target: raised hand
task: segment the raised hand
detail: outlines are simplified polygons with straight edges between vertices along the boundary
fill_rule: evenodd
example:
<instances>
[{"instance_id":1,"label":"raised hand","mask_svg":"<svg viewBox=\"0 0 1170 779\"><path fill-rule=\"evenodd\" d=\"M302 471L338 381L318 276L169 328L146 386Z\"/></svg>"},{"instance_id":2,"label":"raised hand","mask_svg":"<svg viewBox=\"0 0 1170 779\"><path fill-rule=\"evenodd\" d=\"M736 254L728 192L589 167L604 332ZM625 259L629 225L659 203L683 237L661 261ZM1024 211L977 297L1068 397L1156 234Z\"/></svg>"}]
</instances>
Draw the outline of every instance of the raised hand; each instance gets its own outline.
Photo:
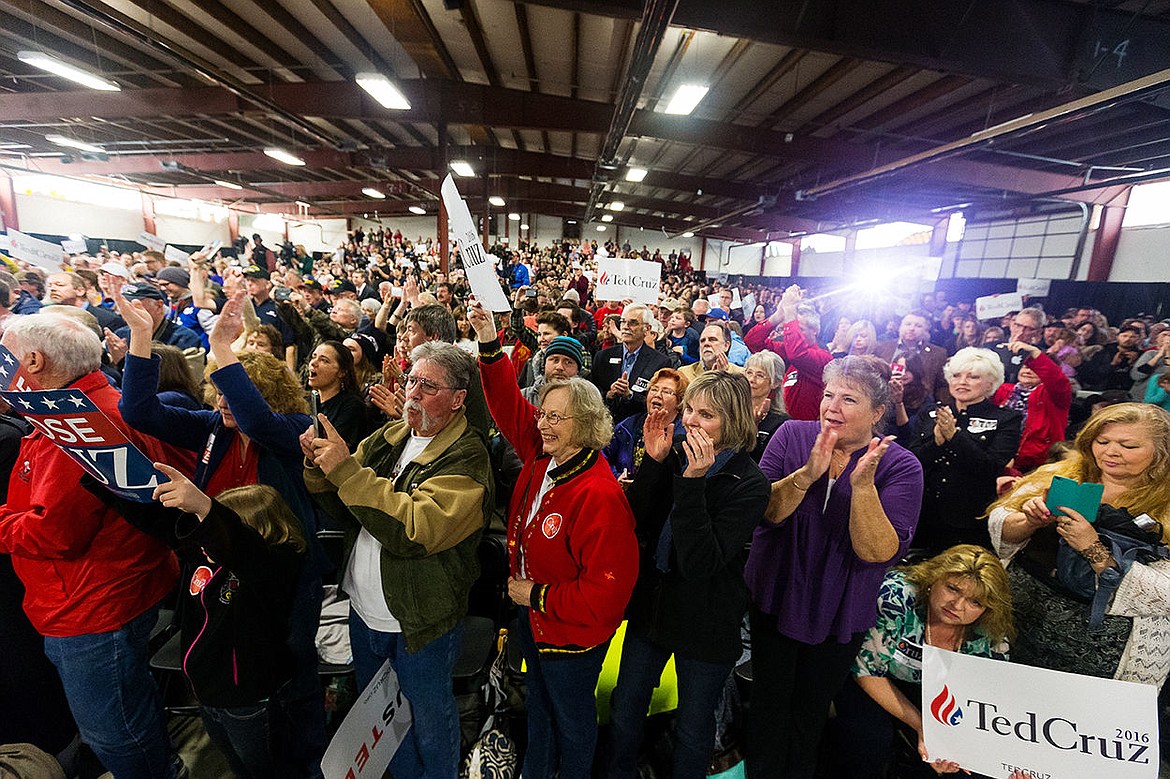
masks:
<instances>
[{"instance_id":1,"label":"raised hand","mask_svg":"<svg viewBox=\"0 0 1170 779\"><path fill-rule=\"evenodd\" d=\"M314 438L312 442L313 462L318 467L328 476L336 467L349 458L350 453L347 445L325 414L319 412L318 417L325 434L325 438Z\"/></svg>"},{"instance_id":2,"label":"raised hand","mask_svg":"<svg viewBox=\"0 0 1170 779\"><path fill-rule=\"evenodd\" d=\"M108 328L105 328L105 341L107 352L109 353L111 360L115 364L121 362L127 353L128 345L126 340L121 338Z\"/></svg>"},{"instance_id":3,"label":"raised hand","mask_svg":"<svg viewBox=\"0 0 1170 779\"><path fill-rule=\"evenodd\" d=\"M649 411L643 425L643 441L646 454L658 462L663 462L669 453L672 442L673 425L669 413L664 409Z\"/></svg>"},{"instance_id":4,"label":"raised hand","mask_svg":"<svg viewBox=\"0 0 1170 779\"><path fill-rule=\"evenodd\" d=\"M940 405L937 410L934 432L935 443L940 446L944 443L951 440L955 434L957 421L953 413L949 407Z\"/></svg>"},{"instance_id":5,"label":"raised hand","mask_svg":"<svg viewBox=\"0 0 1170 779\"><path fill-rule=\"evenodd\" d=\"M210 511L212 503L211 499L183 474L174 468L164 463L156 462L154 468L165 475L169 480L157 486L152 495L153 499L168 507L176 508L194 514L202 521Z\"/></svg>"},{"instance_id":6,"label":"raised hand","mask_svg":"<svg viewBox=\"0 0 1170 779\"><path fill-rule=\"evenodd\" d=\"M817 480L828 471L831 464L832 455L838 439L838 434L836 430L831 428L827 429L822 428L815 440L806 463L801 469L804 483L809 484Z\"/></svg>"},{"instance_id":7,"label":"raised hand","mask_svg":"<svg viewBox=\"0 0 1170 779\"><path fill-rule=\"evenodd\" d=\"M481 301L475 300L469 306L467 310L468 320L476 334L479 342L484 343L490 343L495 340L497 336L492 315L484 309Z\"/></svg>"},{"instance_id":8,"label":"raised hand","mask_svg":"<svg viewBox=\"0 0 1170 779\"><path fill-rule=\"evenodd\" d=\"M607 393L607 397L612 398L629 396L631 392L629 383L628 372L623 372L620 378L614 381L611 385Z\"/></svg>"},{"instance_id":9,"label":"raised hand","mask_svg":"<svg viewBox=\"0 0 1170 779\"><path fill-rule=\"evenodd\" d=\"M209 342L213 349L217 346L229 348L236 341L244 329L243 312L245 292L239 291L227 300L223 306L214 328L209 335Z\"/></svg>"},{"instance_id":10,"label":"raised hand","mask_svg":"<svg viewBox=\"0 0 1170 779\"><path fill-rule=\"evenodd\" d=\"M390 419L401 419L403 414L403 407L405 403L405 391L402 387L393 392L389 387L379 384L375 384L370 387L370 401Z\"/></svg>"},{"instance_id":11,"label":"raised hand","mask_svg":"<svg viewBox=\"0 0 1170 779\"><path fill-rule=\"evenodd\" d=\"M851 484L854 488L865 486L872 486L877 467L880 460L894 440L894 436L887 436L881 439L875 436L871 439L866 452L859 460L850 478Z\"/></svg>"}]
</instances>

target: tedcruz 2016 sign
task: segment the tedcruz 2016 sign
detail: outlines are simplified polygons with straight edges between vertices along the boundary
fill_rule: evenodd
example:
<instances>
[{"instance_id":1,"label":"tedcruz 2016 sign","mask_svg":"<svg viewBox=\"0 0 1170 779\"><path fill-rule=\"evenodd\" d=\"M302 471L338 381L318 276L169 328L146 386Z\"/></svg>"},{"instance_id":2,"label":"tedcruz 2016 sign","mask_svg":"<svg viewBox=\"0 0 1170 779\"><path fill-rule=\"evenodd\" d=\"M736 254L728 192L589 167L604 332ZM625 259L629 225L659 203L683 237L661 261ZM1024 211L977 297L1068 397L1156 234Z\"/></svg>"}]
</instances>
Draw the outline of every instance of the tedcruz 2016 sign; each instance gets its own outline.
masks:
<instances>
[{"instance_id":1,"label":"tedcruz 2016 sign","mask_svg":"<svg viewBox=\"0 0 1170 779\"><path fill-rule=\"evenodd\" d=\"M657 305L660 289L661 265L651 261L598 258L598 282L594 294L596 300L606 300L619 301L627 299L653 305Z\"/></svg>"},{"instance_id":2,"label":"tedcruz 2016 sign","mask_svg":"<svg viewBox=\"0 0 1170 779\"><path fill-rule=\"evenodd\" d=\"M1159 775L1157 689L1151 686L1076 675L957 654L924 646L922 711L925 745L930 758L954 760L965 769L999 777L1018 769L1037 779L1082 779L1086 777L1109 777L1113 779L1153 779Z\"/></svg>"}]
</instances>

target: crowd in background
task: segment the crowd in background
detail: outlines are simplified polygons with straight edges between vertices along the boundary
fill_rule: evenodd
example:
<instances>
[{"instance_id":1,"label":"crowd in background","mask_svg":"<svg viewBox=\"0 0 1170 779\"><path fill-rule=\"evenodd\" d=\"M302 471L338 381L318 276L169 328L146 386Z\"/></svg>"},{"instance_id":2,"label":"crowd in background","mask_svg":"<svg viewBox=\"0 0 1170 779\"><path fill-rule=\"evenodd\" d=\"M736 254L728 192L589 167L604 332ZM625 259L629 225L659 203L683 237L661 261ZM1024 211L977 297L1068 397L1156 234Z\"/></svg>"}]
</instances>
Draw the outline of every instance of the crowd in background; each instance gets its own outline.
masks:
<instances>
[{"instance_id":1,"label":"crowd in background","mask_svg":"<svg viewBox=\"0 0 1170 779\"><path fill-rule=\"evenodd\" d=\"M463 751L451 680L485 533L505 537L510 574L497 584L517 615L513 635L525 660L525 777L636 776L647 749L646 708L672 654L679 696L670 769L676 777L705 777L734 723L749 777L912 776L960 770L925 751L919 705L922 646L1163 687L1170 668L1165 524L1170 510L1170 323L1140 314L1112 323L1091 306L1046 312L1042 299L992 322L976 319L973 301L924 292L915 301L867 300L763 283L731 285L694 269L690 255L593 241L489 246L512 310L493 314L476 301L454 250L444 273L437 242L380 229L354 232L331 254L244 240L227 252L170 263L161 252L76 254L51 273L12 261L0 273L1 341L41 388L79 390L130 436L165 476L151 503L134 503L107 490L13 408L0 418L0 471L8 501L0 510L0 646L27 688L42 696L37 709L0 728L0 740L36 743L76 773L87 759L124 777L182 777L186 770L168 739L145 653L160 604L176 589L184 668L208 733L237 776L317 776L326 736L315 645L323 578L334 574L350 604L347 633L359 689L389 660L413 709L414 726L390 767L395 777L454 776ZM661 292L654 303L595 298L597 259L611 255L661 263ZM1104 485L1099 514L1090 517L1045 500L1055 476ZM600 748L593 693L606 654L622 623L620 667ZM328 560L317 534L327 527L344 535L343 558ZM733 681L750 678L745 725ZM1144 544L1142 555L1121 555L1115 535Z\"/></svg>"}]
</instances>

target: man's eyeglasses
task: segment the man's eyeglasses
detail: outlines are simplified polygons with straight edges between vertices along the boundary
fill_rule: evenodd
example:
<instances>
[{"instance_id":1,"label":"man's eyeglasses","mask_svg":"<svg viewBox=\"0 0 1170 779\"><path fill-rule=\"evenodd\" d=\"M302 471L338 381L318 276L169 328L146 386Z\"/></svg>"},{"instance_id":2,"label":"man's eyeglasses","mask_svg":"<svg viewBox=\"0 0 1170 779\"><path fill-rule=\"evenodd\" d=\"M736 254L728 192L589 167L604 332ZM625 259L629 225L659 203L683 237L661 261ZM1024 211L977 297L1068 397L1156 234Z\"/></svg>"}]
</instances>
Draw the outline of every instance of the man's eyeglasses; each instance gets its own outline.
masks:
<instances>
[{"instance_id":1,"label":"man's eyeglasses","mask_svg":"<svg viewBox=\"0 0 1170 779\"><path fill-rule=\"evenodd\" d=\"M534 410L534 417L538 425L541 420L547 421L550 426L555 427L559 425L564 420L573 419L574 417L561 414L555 411L547 412L541 409Z\"/></svg>"},{"instance_id":2,"label":"man's eyeglasses","mask_svg":"<svg viewBox=\"0 0 1170 779\"><path fill-rule=\"evenodd\" d=\"M415 386L419 386L424 394L430 396L436 395L441 390L455 389L454 388L438 384L425 378L412 375L405 376L405 387L408 389Z\"/></svg>"}]
</instances>

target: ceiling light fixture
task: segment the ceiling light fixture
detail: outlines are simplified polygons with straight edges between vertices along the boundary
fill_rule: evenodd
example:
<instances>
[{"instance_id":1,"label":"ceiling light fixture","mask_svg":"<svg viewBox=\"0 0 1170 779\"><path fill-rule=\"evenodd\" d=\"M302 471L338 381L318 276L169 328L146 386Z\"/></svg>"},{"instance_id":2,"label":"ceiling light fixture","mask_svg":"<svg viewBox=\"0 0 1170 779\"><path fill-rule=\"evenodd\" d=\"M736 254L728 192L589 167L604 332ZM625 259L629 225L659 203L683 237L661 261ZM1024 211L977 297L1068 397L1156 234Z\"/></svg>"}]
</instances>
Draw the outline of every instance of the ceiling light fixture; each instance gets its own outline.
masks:
<instances>
[{"instance_id":1,"label":"ceiling light fixture","mask_svg":"<svg viewBox=\"0 0 1170 779\"><path fill-rule=\"evenodd\" d=\"M697 106L709 91L709 87L697 84L684 84L679 86L666 108L664 113L678 115L689 115Z\"/></svg>"},{"instance_id":2,"label":"ceiling light fixture","mask_svg":"<svg viewBox=\"0 0 1170 779\"><path fill-rule=\"evenodd\" d=\"M598 225L596 229L598 233L599 232L605 232L608 228L604 225Z\"/></svg>"},{"instance_id":3,"label":"ceiling light fixture","mask_svg":"<svg viewBox=\"0 0 1170 779\"><path fill-rule=\"evenodd\" d=\"M264 154L282 163L293 166L303 166L306 164L304 160L283 149L275 147L264 148Z\"/></svg>"},{"instance_id":4,"label":"ceiling light fixture","mask_svg":"<svg viewBox=\"0 0 1170 779\"><path fill-rule=\"evenodd\" d=\"M508 219L511 221L519 221L521 217L518 213L513 212L508 214Z\"/></svg>"},{"instance_id":5,"label":"ceiling light fixture","mask_svg":"<svg viewBox=\"0 0 1170 779\"><path fill-rule=\"evenodd\" d=\"M378 199L385 199L386 195L377 189L372 187L366 187L361 190L363 194L371 198Z\"/></svg>"},{"instance_id":6,"label":"ceiling light fixture","mask_svg":"<svg viewBox=\"0 0 1170 779\"><path fill-rule=\"evenodd\" d=\"M408 207L408 210L412 213L418 215L424 215L427 213L425 208L418 206L413 205Z\"/></svg>"},{"instance_id":7,"label":"ceiling light fixture","mask_svg":"<svg viewBox=\"0 0 1170 779\"><path fill-rule=\"evenodd\" d=\"M606 214L601 217L601 221L606 222L612 222L614 218L611 214Z\"/></svg>"},{"instance_id":8,"label":"ceiling light fixture","mask_svg":"<svg viewBox=\"0 0 1170 779\"><path fill-rule=\"evenodd\" d=\"M65 136L57 134L45 135L45 139L49 142L57 145L94 153L104 153L105 151L102 147Z\"/></svg>"},{"instance_id":9,"label":"ceiling light fixture","mask_svg":"<svg viewBox=\"0 0 1170 779\"><path fill-rule=\"evenodd\" d=\"M17 52L18 59L25 63L54 74L95 90L116 92L121 90L120 86L113 82L69 64L57 58L43 52L26 50Z\"/></svg>"},{"instance_id":10,"label":"ceiling light fixture","mask_svg":"<svg viewBox=\"0 0 1170 779\"><path fill-rule=\"evenodd\" d=\"M695 236L694 232L688 231L682 234L683 239L684 238L692 238Z\"/></svg>"},{"instance_id":11,"label":"ceiling light fixture","mask_svg":"<svg viewBox=\"0 0 1170 779\"><path fill-rule=\"evenodd\" d=\"M498 207L505 207L505 201L502 197L498 196L490 196L488 202L492 205Z\"/></svg>"},{"instance_id":12,"label":"ceiling light fixture","mask_svg":"<svg viewBox=\"0 0 1170 779\"><path fill-rule=\"evenodd\" d=\"M214 180L214 184L221 187L233 190L242 190L243 188L241 185L233 182L222 180Z\"/></svg>"},{"instance_id":13,"label":"ceiling light fixture","mask_svg":"<svg viewBox=\"0 0 1170 779\"><path fill-rule=\"evenodd\" d=\"M306 209L313 207L313 204L300 200L295 201L295 205L302 207Z\"/></svg>"},{"instance_id":14,"label":"ceiling light fixture","mask_svg":"<svg viewBox=\"0 0 1170 779\"><path fill-rule=\"evenodd\" d=\"M608 207L611 211L619 212L624 210L625 206L624 202L618 201L614 201L609 204Z\"/></svg>"},{"instance_id":15,"label":"ceiling light fixture","mask_svg":"<svg viewBox=\"0 0 1170 779\"><path fill-rule=\"evenodd\" d=\"M475 171L468 162L460 160L450 162L450 169L459 176L464 177L472 177L475 175Z\"/></svg>"},{"instance_id":16,"label":"ceiling light fixture","mask_svg":"<svg viewBox=\"0 0 1170 779\"><path fill-rule=\"evenodd\" d=\"M525 223L520 224L520 228L522 231L526 231L529 229L529 225Z\"/></svg>"},{"instance_id":17,"label":"ceiling light fixture","mask_svg":"<svg viewBox=\"0 0 1170 779\"><path fill-rule=\"evenodd\" d=\"M380 104L387 109L398 110L408 110L412 107L407 99L397 86L385 76L379 73L366 72L356 74L355 81Z\"/></svg>"},{"instance_id":18,"label":"ceiling light fixture","mask_svg":"<svg viewBox=\"0 0 1170 779\"><path fill-rule=\"evenodd\" d=\"M638 183L644 180L648 171L643 168L631 167L626 171L625 179L630 182Z\"/></svg>"}]
</instances>

